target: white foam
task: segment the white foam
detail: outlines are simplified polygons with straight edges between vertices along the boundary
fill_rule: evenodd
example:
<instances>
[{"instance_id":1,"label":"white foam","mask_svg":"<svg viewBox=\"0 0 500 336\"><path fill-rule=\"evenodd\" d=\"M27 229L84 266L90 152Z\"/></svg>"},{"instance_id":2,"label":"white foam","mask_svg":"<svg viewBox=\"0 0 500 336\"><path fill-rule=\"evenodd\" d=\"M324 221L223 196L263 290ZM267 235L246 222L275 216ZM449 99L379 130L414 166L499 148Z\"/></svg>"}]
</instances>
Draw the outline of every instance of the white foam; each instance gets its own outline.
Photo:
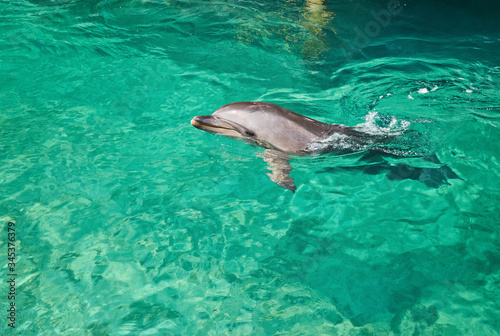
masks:
<instances>
[{"instance_id":1,"label":"white foam","mask_svg":"<svg viewBox=\"0 0 500 336\"><path fill-rule=\"evenodd\" d=\"M390 121L383 126L378 124L376 120L380 119L377 112L369 112L365 118L365 122L362 123L355 126L356 130L375 135L397 135L402 133L408 129L410 125L410 122L405 120L399 120L393 116Z\"/></svg>"},{"instance_id":2,"label":"white foam","mask_svg":"<svg viewBox=\"0 0 500 336\"><path fill-rule=\"evenodd\" d=\"M307 148L307 151L314 152L321 152L327 149L334 147L339 150L348 149L352 148L352 143L348 142L349 138L347 135L339 133L333 133L332 135L325 139L316 140L310 143Z\"/></svg>"},{"instance_id":3,"label":"white foam","mask_svg":"<svg viewBox=\"0 0 500 336\"><path fill-rule=\"evenodd\" d=\"M377 112L369 112L365 118L365 122L359 124L353 127L355 130L372 135L382 135L393 136L400 135L409 128L411 122L404 120L399 120L395 117L393 117L389 120L383 120L384 125L377 121L381 119ZM316 152L316 153L333 150L352 150L357 151L366 149L373 145L373 142L367 141L363 144L353 143L350 136L340 133L334 133L327 138L315 140L309 144L306 150L310 152Z\"/></svg>"}]
</instances>

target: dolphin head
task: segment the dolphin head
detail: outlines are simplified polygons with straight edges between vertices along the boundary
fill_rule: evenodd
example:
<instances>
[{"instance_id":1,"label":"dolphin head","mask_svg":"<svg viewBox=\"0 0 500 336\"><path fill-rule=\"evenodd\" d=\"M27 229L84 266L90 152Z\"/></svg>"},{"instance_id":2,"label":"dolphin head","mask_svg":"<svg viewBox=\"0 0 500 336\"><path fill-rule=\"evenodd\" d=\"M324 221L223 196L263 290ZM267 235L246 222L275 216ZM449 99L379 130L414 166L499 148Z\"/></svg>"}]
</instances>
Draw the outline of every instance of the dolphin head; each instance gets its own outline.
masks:
<instances>
[{"instance_id":1,"label":"dolphin head","mask_svg":"<svg viewBox=\"0 0 500 336\"><path fill-rule=\"evenodd\" d=\"M251 116L251 112L241 109L224 106L216 111L211 115L194 117L191 121L192 125L197 128L208 132L245 140L252 140L255 136L258 125Z\"/></svg>"}]
</instances>

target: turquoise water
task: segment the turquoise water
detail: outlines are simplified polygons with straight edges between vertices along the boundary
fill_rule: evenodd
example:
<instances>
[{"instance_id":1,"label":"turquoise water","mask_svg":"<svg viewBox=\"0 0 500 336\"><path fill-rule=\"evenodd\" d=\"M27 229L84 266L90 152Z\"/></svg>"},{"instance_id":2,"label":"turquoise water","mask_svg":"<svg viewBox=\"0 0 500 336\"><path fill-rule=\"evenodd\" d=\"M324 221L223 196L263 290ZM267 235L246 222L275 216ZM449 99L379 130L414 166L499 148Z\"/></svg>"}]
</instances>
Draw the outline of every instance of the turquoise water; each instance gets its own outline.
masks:
<instances>
[{"instance_id":1,"label":"turquoise water","mask_svg":"<svg viewBox=\"0 0 500 336\"><path fill-rule=\"evenodd\" d=\"M327 4L298 1L128 1L14 0L0 2L0 213L2 269L2 335L499 335L500 326L500 147L500 30L495 2L440 1L408 1L401 7L391 7L391 1L331 1ZM254 100L271 102L321 121L351 125L366 123L387 129L404 123L417 133L405 139L406 152L434 154L460 177L435 189L415 180L390 180L383 174L368 175L357 169L335 169L360 165L353 155L329 155L293 159L291 173L298 187L295 194L269 181L265 162L255 155L263 150L194 129L188 121L196 115L210 114L225 103ZM16 329L7 326L7 227L9 221L16 224ZM423 164L417 159L407 159L407 163Z\"/></svg>"}]
</instances>

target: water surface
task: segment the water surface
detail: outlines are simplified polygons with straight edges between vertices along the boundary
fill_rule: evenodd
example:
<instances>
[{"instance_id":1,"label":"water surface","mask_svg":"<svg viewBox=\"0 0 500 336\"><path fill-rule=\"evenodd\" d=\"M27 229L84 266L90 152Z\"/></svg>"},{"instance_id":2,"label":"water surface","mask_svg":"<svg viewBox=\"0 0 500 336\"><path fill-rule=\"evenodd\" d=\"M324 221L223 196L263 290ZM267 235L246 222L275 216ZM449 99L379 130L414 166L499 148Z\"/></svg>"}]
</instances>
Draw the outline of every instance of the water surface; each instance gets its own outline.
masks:
<instances>
[{"instance_id":1,"label":"water surface","mask_svg":"<svg viewBox=\"0 0 500 336\"><path fill-rule=\"evenodd\" d=\"M387 16L389 1L331 1L326 4L297 1L35 1L16 0L0 2L0 203L2 255L6 255L7 222L14 221L17 227L17 329L6 328L5 334L49 335L497 335L500 328L499 154L500 98L500 32L496 15L500 8L492 1L406 1ZM369 175L355 169L335 169L359 164L356 157L332 155L292 160L292 173L298 188L294 194L269 181L260 149L194 129L189 122L194 115L209 114L226 103L257 100L274 103L321 121L354 125L368 122L382 129L405 123L420 136L407 139L405 150L435 155L461 177L435 189L415 180L390 180L383 174ZM5 282L1 287L2 307L7 307Z\"/></svg>"}]
</instances>

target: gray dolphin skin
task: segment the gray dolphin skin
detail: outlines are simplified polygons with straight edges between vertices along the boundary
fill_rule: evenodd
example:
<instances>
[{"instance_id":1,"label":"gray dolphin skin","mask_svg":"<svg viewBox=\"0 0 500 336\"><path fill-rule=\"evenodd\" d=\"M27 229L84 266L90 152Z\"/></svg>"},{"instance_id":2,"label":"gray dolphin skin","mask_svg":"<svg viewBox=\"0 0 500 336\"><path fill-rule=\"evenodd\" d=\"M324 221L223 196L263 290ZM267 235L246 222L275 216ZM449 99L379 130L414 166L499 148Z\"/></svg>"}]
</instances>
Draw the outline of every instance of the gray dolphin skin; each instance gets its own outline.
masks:
<instances>
[{"instance_id":1,"label":"gray dolphin skin","mask_svg":"<svg viewBox=\"0 0 500 336\"><path fill-rule=\"evenodd\" d=\"M265 148L264 154L259 154L271 167L272 173L267 174L272 181L285 188L295 192L296 186L289 174L292 168L289 163L289 155L311 155L337 151L344 152L359 151L379 142L385 142L392 137L365 133L348 126L323 123L296 113L274 104L262 102L239 102L226 105L218 109L211 115L194 117L190 122L194 127L209 132L239 139L252 144Z\"/></svg>"}]
</instances>

